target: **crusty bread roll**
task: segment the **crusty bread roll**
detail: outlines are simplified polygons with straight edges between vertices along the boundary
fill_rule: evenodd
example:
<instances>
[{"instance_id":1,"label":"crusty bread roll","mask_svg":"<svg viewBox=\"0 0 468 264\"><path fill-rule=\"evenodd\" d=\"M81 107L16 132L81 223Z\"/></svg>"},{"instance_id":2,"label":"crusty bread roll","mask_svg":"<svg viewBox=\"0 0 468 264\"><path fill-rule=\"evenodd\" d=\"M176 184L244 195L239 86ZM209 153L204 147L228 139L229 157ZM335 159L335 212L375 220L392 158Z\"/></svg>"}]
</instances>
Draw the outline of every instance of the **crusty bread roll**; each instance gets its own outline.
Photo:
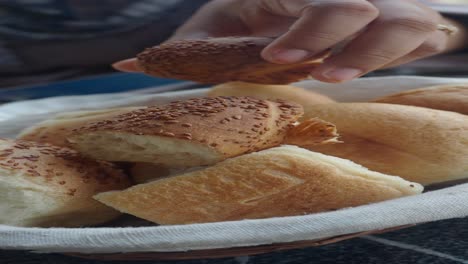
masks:
<instances>
[{"instance_id":1,"label":"crusty bread roll","mask_svg":"<svg viewBox=\"0 0 468 264\"><path fill-rule=\"evenodd\" d=\"M260 52L274 39L255 37L228 37L224 38L214 38L195 40L179 40L165 43L148 49L137 55L139 67L147 74L159 77L190 80L202 83L222 83L232 81L240 81L269 84L287 84L308 78L311 71L319 65L328 53L323 53L305 62L293 64L278 64L270 63L261 58Z\"/></svg>"},{"instance_id":2,"label":"crusty bread roll","mask_svg":"<svg viewBox=\"0 0 468 264\"><path fill-rule=\"evenodd\" d=\"M311 150L351 160L372 170L399 176L411 181L428 184L459 179L468 177L468 116L456 113L411 106L375 103L338 103L322 105L309 106L306 115L322 118L334 123L340 133L342 144L311 146Z\"/></svg>"},{"instance_id":3,"label":"crusty bread roll","mask_svg":"<svg viewBox=\"0 0 468 264\"><path fill-rule=\"evenodd\" d=\"M208 92L208 96L250 96L255 98L271 100L282 99L300 104L301 105L306 106L310 104L318 104L333 103L335 101L328 97L302 88L289 85L270 85L241 82L229 82L215 86Z\"/></svg>"},{"instance_id":4,"label":"crusty bread roll","mask_svg":"<svg viewBox=\"0 0 468 264\"><path fill-rule=\"evenodd\" d=\"M106 118L123 113L138 109L140 107L124 107L122 108L118 108L90 111L81 111L65 113L58 115L52 119L46 120L24 130L20 132L17 138L23 140L45 143L49 143L56 146L72 147L66 138L71 135L72 131L81 127L88 123Z\"/></svg>"},{"instance_id":5,"label":"crusty bread roll","mask_svg":"<svg viewBox=\"0 0 468 264\"><path fill-rule=\"evenodd\" d=\"M213 164L227 158L279 145L283 142L294 141L294 138L287 140L288 133L293 129L296 121L302 114L302 106L284 101L275 102L244 97L212 97L210 98L199 98L174 102L166 105L141 109L87 125L75 131L69 140L79 152L93 158L111 161L142 162L159 164L167 168L193 167ZM334 138L336 134L327 137L326 133L335 133L334 129L329 129L331 124L324 122L315 123L309 131L311 136L310 144L314 142L317 138L329 141ZM305 129L301 135L290 133L293 137L307 138L303 136L309 132ZM318 129L326 135L314 133Z\"/></svg>"},{"instance_id":6,"label":"crusty bread roll","mask_svg":"<svg viewBox=\"0 0 468 264\"><path fill-rule=\"evenodd\" d=\"M282 146L229 159L208 168L135 186L125 190L102 193L95 196L97 200L116 209L159 224L183 224L300 215L361 205L421 193L423 188L419 184L406 181L400 178L370 171L365 168L350 161L313 152L293 146Z\"/></svg>"},{"instance_id":7,"label":"crusty bread roll","mask_svg":"<svg viewBox=\"0 0 468 264\"><path fill-rule=\"evenodd\" d=\"M293 128L289 130L283 142L288 144L305 147L324 144L341 143L338 139L338 134L335 126L328 122L318 119L309 119L297 125ZM195 167L188 167L184 166L175 168L169 168L161 164L147 163L136 163L131 165L130 170L130 175L134 183L139 184L148 182L153 180L197 170L204 168L199 166Z\"/></svg>"},{"instance_id":8,"label":"crusty bread roll","mask_svg":"<svg viewBox=\"0 0 468 264\"><path fill-rule=\"evenodd\" d=\"M118 216L119 212L102 205L94 200L92 196L101 192L123 189L129 186L129 181L123 173L107 162L101 162L84 159L76 152L70 149L57 147L47 144L42 144L34 142L0 139L0 224L19 226L70 227L99 224L110 220Z\"/></svg>"},{"instance_id":9,"label":"crusty bread roll","mask_svg":"<svg viewBox=\"0 0 468 264\"><path fill-rule=\"evenodd\" d=\"M374 100L374 102L394 104L409 105L456 112L463 114L468 115L468 84L462 84L456 85L450 84L448 85L442 85L417 89L407 91L387 96Z\"/></svg>"}]
</instances>

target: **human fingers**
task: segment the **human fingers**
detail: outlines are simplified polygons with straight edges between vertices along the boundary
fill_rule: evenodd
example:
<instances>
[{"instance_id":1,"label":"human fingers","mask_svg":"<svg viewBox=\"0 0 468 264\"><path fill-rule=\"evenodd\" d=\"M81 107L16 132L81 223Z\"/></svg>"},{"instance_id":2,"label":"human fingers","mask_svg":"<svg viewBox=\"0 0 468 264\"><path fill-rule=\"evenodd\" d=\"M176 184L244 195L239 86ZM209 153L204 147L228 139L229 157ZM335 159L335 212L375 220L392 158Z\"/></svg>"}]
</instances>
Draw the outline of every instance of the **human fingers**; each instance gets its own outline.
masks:
<instances>
[{"instance_id":1,"label":"human fingers","mask_svg":"<svg viewBox=\"0 0 468 264\"><path fill-rule=\"evenodd\" d=\"M363 0L296 0L292 1L278 0L258 0L263 8L276 15L283 16L298 17L297 21L293 24L287 32L278 38L271 44L262 51L263 58L271 62L278 63L294 63L303 61L335 45L360 31L378 16L379 12L370 2Z\"/></svg>"},{"instance_id":2,"label":"human fingers","mask_svg":"<svg viewBox=\"0 0 468 264\"><path fill-rule=\"evenodd\" d=\"M420 46L415 50L408 54L386 65L382 68L389 68L408 63L417 60L427 57L439 54L445 51L447 47L448 38L446 33L440 31L436 31Z\"/></svg>"},{"instance_id":3,"label":"human fingers","mask_svg":"<svg viewBox=\"0 0 468 264\"><path fill-rule=\"evenodd\" d=\"M350 42L342 52L328 59L311 73L314 78L326 82L341 82L351 80L369 72L391 63L411 53L416 50L437 31L437 25L441 18L438 13L413 1L403 0L379 0L372 3L381 10L379 17L369 25L367 29Z\"/></svg>"}]
</instances>

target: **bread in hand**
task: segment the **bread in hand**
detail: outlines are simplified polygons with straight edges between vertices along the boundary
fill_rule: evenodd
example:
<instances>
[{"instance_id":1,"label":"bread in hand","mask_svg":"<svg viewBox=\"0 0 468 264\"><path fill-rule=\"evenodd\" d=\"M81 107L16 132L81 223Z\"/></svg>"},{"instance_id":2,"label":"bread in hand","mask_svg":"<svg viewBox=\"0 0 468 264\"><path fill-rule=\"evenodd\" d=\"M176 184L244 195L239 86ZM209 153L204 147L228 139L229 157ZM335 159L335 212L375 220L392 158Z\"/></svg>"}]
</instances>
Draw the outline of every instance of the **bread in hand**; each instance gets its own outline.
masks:
<instances>
[{"instance_id":1,"label":"bread in hand","mask_svg":"<svg viewBox=\"0 0 468 264\"><path fill-rule=\"evenodd\" d=\"M74 227L101 224L121 215L118 211L111 209L94 200L92 196L101 192L124 189L130 185L127 177L110 163L85 159L73 150L34 142L0 139L0 224L18 226L63 227Z\"/></svg>"},{"instance_id":2,"label":"bread in hand","mask_svg":"<svg viewBox=\"0 0 468 264\"><path fill-rule=\"evenodd\" d=\"M272 38L252 37L227 37L223 38L214 38L191 40L180 40L168 42L148 49L137 55L139 67L147 74L158 77L188 80L203 83L217 84L232 81L241 81L254 83L275 84L287 84L308 78L311 71L321 63L328 53L324 52L305 62L290 64L276 64L265 61L260 55L262 50L274 40Z\"/></svg>"},{"instance_id":3,"label":"bread in hand","mask_svg":"<svg viewBox=\"0 0 468 264\"><path fill-rule=\"evenodd\" d=\"M468 116L456 113L411 106L377 103L335 103L337 104L313 105L308 106L305 115L309 117L317 117L334 123L340 133L341 144L321 145L309 146L311 150L351 160L372 170L387 174L396 175L411 181L427 184L454 180L468 177Z\"/></svg>"},{"instance_id":4,"label":"bread in hand","mask_svg":"<svg viewBox=\"0 0 468 264\"><path fill-rule=\"evenodd\" d=\"M91 122L99 120L134 110L139 109L139 107L124 107L120 108L116 108L90 111L83 111L71 112L60 114L53 118L39 123L20 132L17 138L23 140L44 143L49 143L56 146L72 147L67 138L72 134L73 130L77 129Z\"/></svg>"},{"instance_id":5,"label":"bread in hand","mask_svg":"<svg viewBox=\"0 0 468 264\"><path fill-rule=\"evenodd\" d=\"M468 84L460 84L456 85L452 84L441 85L411 90L387 96L375 100L373 102L405 105L410 105L436 109L457 112L463 114L468 115Z\"/></svg>"},{"instance_id":6,"label":"bread in hand","mask_svg":"<svg viewBox=\"0 0 468 264\"><path fill-rule=\"evenodd\" d=\"M421 193L423 188L419 184L406 181L400 178L371 171L350 161L313 152L295 146L282 146L229 159L210 167L181 175L158 180L145 184L137 185L123 191L104 192L95 196L97 200L120 211L160 224L169 225L224 221L301 215L362 205Z\"/></svg>"},{"instance_id":7,"label":"bread in hand","mask_svg":"<svg viewBox=\"0 0 468 264\"><path fill-rule=\"evenodd\" d=\"M75 149L87 156L97 159L112 161L141 162L158 164L168 168L192 167L214 164L227 158L280 145L287 137L290 130L294 128L296 121L302 114L302 106L284 101L272 101L255 99L246 97L212 97L210 98L199 98L174 102L166 105L141 109L92 123L77 130L69 139ZM331 138L315 133L316 126L310 126L315 131L310 131L311 137L317 136L330 142ZM323 123L325 133L333 133L334 129L329 129L330 123ZM308 131L303 131L301 137Z\"/></svg>"}]
</instances>

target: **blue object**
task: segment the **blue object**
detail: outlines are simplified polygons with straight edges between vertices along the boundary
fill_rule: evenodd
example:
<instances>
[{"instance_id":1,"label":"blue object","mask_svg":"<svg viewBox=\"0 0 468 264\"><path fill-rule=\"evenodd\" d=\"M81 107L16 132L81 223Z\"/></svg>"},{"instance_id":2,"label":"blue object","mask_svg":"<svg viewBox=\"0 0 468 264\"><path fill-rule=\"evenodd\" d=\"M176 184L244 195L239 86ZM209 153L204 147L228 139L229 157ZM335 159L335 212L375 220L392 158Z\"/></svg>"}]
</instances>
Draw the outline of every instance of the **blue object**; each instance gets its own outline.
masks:
<instances>
[{"instance_id":1,"label":"blue object","mask_svg":"<svg viewBox=\"0 0 468 264\"><path fill-rule=\"evenodd\" d=\"M5 102L58 96L79 95L105 93L115 93L157 86L167 85L172 84L181 83L184 81L170 79L156 78L142 74L132 73L115 73L111 74L89 77L76 80L56 82L34 86L12 88L0 89L0 101Z\"/></svg>"}]
</instances>

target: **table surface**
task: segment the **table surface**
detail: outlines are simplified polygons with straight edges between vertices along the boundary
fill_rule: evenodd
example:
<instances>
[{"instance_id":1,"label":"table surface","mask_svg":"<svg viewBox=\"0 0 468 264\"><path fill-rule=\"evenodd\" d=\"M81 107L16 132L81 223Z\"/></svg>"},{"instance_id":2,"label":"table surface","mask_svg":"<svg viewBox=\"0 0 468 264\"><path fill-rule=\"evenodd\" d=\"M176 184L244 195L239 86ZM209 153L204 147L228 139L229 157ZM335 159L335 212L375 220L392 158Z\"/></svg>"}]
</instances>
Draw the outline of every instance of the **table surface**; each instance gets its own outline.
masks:
<instances>
[{"instance_id":1,"label":"table surface","mask_svg":"<svg viewBox=\"0 0 468 264\"><path fill-rule=\"evenodd\" d=\"M324 246L270 253L256 256L229 258L214 260L168 261L142 261L137 263L178 263L205 264L237 263L241 264L272 263L341 263L352 264L356 263L417 264L445 264L468 263L468 218L454 219L425 224L389 233L358 238ZM39 98L60 95L72 95L109 92L118 92L160 85L177 84L178 81L173 80L149 78L145 76L132 74L113 74L72 81L41 85L32 87L21 87L0 90L0 102ZM55 254L39 254L22 251L0 251L0 264L8 263L15 264L61 263L76 264L121 263L130 263L123 261L109 261L87 260Z\"/></svg>"}]
</instances>

